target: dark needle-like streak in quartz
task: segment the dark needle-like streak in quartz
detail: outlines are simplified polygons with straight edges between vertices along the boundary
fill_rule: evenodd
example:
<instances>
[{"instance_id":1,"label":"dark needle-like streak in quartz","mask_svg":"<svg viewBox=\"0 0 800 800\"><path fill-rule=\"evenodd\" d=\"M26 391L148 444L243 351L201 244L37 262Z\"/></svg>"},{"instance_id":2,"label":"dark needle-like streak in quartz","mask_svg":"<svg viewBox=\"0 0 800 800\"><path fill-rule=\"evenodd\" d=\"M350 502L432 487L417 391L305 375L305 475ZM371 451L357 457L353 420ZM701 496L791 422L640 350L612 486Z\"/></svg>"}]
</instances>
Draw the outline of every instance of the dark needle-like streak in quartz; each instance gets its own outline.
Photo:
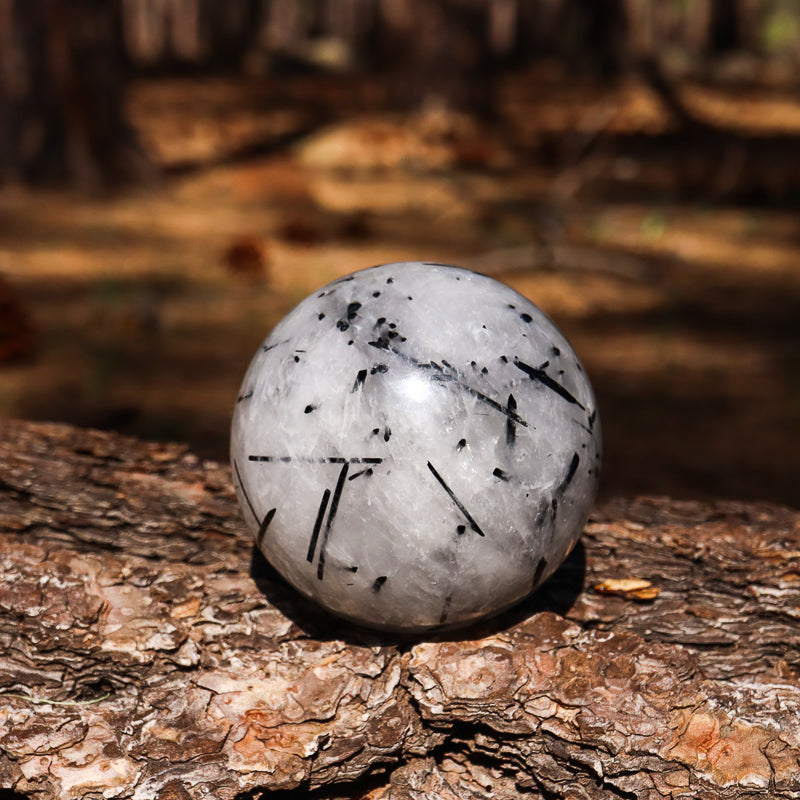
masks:
<instances>
[{"instance_id":1,"label":"dark needle-like streak in quartz","mask_svg":"<svg viewBox=\"0 0 800 800\"><path fill-rule=\"evenodd\" d=\"M452 592L446 596L442 610L438 621L439 625L444 624L447 620L451 603L452 603L453 596Z\"/></svg>"},{"instance_id":2,"label":"dark needle-like streak in quartz","mask_svg":"<svg viewBox=\"0 0 800 800\"><path fill-rule=\"evenodd\" d=\"M247 504L257 523L260 527L261 522L253 506L246 489L239 470L236 460L234 460L233 463L236 476Z\"/></svg>"},{"instance_id":3,"label":"dark needle-like streak in quartz","mask_svg":"<svg viewBox=\"0 0 800 800\"><path fill-rule=\"evenodd\" d=\"M362 387L366 379L368 373L367 369L361 369L357 374L351 392L352 393L356 392L360 387Z\"/></svg>"},{"instance_id":4,"label":"dark needle-like streak in quartz","mask_svg":"<svg viewBox=\"0 0 800 800\"><path fill-rule=\"evenodd\" d=\"M509 416L506 422L506 445L510 448L514 446L516 437L516 422ZM513 394L509 394L507 403L507 407L510 412L516 412L517 406L516 400Z\"/></svg>"},{"instance_id":5,"label":"dark needle-like streak in quartz","mask_svg":"<svg viewBox=\"0 0 800 800\"><path fill-rule=\"evenodd\" d=\"M520 425L528 428L528 423L517 414L515 410L505 406L467 384L453 367L445 362L446 366L453 374L449 373L436 361L422 362L410 356L395 350L391 349L389 339L383 336L376 340L368 342L370 346L390 353L396 357L420 369L433 373L431 380L439 384L452 383L474 397Z\"/></svg>"},{"instance_id":6,"label":"dark needle-like streak in quartz","mask_svg":"<svg viewBox=\"0 0 800 800\"><path fill-rule=\"evenodd\" d=\"M515 357L513 362L516 367L527 375L533 380L537 381L560 396L568 402L576 405L581 409L585 410L584 406L564 387L549 376L543 369L533 367L521 361Z\"/></svg>"},{"instance_id":7,"label":"dark needle-like streak in quartz","mask_svg":"<svg viewBox=\"0 0 800 800\"><path fill-rule=\"evenodd\" d=\"M384 458L376 457L361 457L347 458L336 456L315 458L311 457L276 456L252 454L247 457L250 462L273 463L287 463L338 464L342 465L333 495L320 549L317 573L317 577L321 580L324 574L325 550L347 476L350 464L381 464ZM331 498L331 489L325 489L319 506L306 556L308 563L313 562L328 503ZM259 547L268 526L276 513L276 509L271 509L262 521L258 517L246 491L237 464L234 460L234 469L245 499L259 526L257 541ZM350 479L363 474L372 474L372 468L353 474Z\"/></svg>"},{"instance_id":8,"label":"dark needle-like streak in quartz","mask_svg":"<svg viewBox=\"0 0 800 800\"><path fill-rule=\"evenodd\" d=\"M580 460L579 453L575 452L572 457L565 476L555 490L554 495L554 499L561 499L570 483L575 476Z\"/></svg>"},{"instance_id":9,"label":"dark needle-like streak in quartz","mask_svg":"<svg viewBox=\"0 0 800 800\"><path fill-rule=\"evenodd\" d=\"M289 463L293 462L304 463L369 464L378 464L382 463L384 459L380 457L357 457L351 458L337 457L316 457L282 456L273 456L252 454L248 456L248 460L252 462L270 462Z\"/></svg>"},{"instance_id":10,"label":"dark needle-like streak in quartz","mask_svg":"<svg viewBox=\"0 0 800 800\"><path fill-rule=\"evenodd\" d=\"M337 512L344 485L349 467L349 463L345 462L342 466L333 495L327 520L320 548L317 570L317 578L322 581L324 574L324 569L326 557L327 546L331 531L332 526Z\"/></svg>"},{"instance_id":11,"label":"dark needle-like streak in quartz","mask_svg":"<svg viewBox=\"0 0 800 800\"><path fill-rule=\"evenodd\" d=\"M326 488L320 503L307 553L307 561L312 564L315 553L322 522L330 497L331 493L330 489Z\"/></svg>"},{"instance_id":12,"label":"dark needle-like streak in quartz","mask_svg":"<svg viewBox=\"0 0 800 800\"><path fill-rule=\"evenodd\" d=\"M245 500L259 527L256 537L256 545L260 548L265 534L268 527L276 513L277 509L273 508L269 510L262 520L260 520L253 506L246 489L238 467L238 463L234 460L233 464L236 476L242 491Z\"/></svg>"},{"instance_id":13,"label":"dark needle-like streak in quartz","mask_svg":"<svg viewBox=\"0 0 800 800\"><path fill-rule=\"evenodd\" d=\"M259 527L256 537L256 545L261 549L262 542L268 528L277 511L277 508L271 508L264 517Z\"/></svg>"},{"instance_id":14,"label":"dark needle-like streak in quartz","mask_svg":"<svg viewBox=\"0 0 800 800\"><path fill-rule=\"evenodd\" d=\"M460 500L456 496L452 490L429 460L426 465L433 475L448 495L464 516L469 523L472 530L481 536L485 536L483 531Z\"/></svg>"}]
</instances>

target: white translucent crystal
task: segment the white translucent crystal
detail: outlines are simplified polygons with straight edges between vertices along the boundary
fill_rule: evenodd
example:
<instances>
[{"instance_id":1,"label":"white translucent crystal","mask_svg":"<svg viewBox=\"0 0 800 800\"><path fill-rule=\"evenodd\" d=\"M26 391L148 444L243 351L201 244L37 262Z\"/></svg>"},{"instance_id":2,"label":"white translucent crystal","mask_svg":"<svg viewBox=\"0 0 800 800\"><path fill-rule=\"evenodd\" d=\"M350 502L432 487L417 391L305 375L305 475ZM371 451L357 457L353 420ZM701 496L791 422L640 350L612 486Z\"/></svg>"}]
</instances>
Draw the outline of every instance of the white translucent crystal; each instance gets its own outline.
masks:
<instances>
[{"instance_id":1,"label":"white translucent crystal","mask_svg":"<svg viewBox=\"0 0 800 800\"><path fill-rule=\"evenodd\" d=\"M231 454L236 489L244 516L266 558L296 589L338 615L372 627L410 631L457 626L499 612L527 596L557 568L578 540L596 491L600 453L600 428L592 389L569 343L540 309L506 285L475 272L444 265L414 262L382 265L341 278L305 299L278 324L254 357L242 384L232 421Z\"/></svg>"}]
</instances>

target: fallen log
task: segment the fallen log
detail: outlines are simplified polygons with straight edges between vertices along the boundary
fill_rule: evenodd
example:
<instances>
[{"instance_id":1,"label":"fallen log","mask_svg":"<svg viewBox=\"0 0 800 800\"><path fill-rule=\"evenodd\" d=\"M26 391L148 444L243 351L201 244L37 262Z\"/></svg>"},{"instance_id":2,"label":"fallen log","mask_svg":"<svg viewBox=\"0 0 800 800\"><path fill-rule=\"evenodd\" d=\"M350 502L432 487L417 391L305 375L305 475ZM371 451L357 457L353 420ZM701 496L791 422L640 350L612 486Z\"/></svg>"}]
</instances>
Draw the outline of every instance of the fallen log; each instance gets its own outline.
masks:
<instances>
[{"instance_id":1,"label":"fallen log","mask_svg":"<svg viewBox=\"0 0 800 800\"><path fill-rule=\"evenodd\" d=\"M765 504L680 502L663 498L616 499L593 512L581 544L554 577L527 602L498 618L448 635L408 638L378 634L335 620L293 592L253 549L238 513L228 467L201 461L181 445L146 443L119 435L64 426L11 421L0 423L0 783L3 798L130 798L244 800L280 790L278 797L461 798L551 798L609 800L620 798L797 798L800 788L800 512Z\"/></svg>"}]
</instances>

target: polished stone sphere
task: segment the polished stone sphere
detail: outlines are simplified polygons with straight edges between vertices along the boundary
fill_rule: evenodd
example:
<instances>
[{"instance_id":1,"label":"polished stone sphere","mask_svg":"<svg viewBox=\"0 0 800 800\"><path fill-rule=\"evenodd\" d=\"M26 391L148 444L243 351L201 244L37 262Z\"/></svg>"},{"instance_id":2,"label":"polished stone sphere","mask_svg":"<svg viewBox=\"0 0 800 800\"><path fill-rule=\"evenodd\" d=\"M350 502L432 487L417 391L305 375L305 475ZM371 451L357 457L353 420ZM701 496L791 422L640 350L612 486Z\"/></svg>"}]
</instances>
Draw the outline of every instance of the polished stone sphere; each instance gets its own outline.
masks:
<instances>
[{"instance_id":1,"label":"polished stone sphere","mask_svg":"<svg viewBox=\"0 0 800 800\"><path fill-rule=\"evenodd\" d=\"M594 396L583 368L566 339L538 307L506 285L488 277L453 266L415 262L377 266L338 279L299 303L275 328L257 352L245 376L235 408L230 450L236 488L244 517L265 557L292 586L339 616L372 627L406 632L457 626L500 612L524 598L556 570L578 540L596 491L600 454L600 429Z\"/></svg>"}]
</instances>

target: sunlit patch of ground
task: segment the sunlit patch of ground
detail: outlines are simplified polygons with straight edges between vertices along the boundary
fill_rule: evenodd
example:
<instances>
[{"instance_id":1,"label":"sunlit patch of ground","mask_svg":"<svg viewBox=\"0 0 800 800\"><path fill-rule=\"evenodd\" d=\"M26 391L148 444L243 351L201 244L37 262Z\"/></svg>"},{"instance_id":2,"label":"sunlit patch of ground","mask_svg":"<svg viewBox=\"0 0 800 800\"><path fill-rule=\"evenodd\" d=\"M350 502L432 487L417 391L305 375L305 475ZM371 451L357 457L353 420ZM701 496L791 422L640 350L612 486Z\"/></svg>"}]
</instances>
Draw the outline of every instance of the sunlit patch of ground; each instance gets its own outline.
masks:
<instances>
[{"instance_id":1,"label":"sunlit patch of ground","mask_svg":"<svg viewBox=\"0 0 800 800\"><path fill-rule=\"evenodd\" d=\"M111 427L142 436L186 440L203 455L225 458L230 411L249 359L274 324L305 295L337 276L378 263L420 259L471 265L506 281L540 305L570 337L597 389L606 440L604 494L644 491L694 497L718 495L800 502L800 336L798 332L800 235L795 214L656 201L612 204L590 193L558 193L564 173L521 158L511 164L504 144L457 121L444 138L442 124L413 118L393 143L391 129L398 118L363 114L275 154L169 178L159 188L103 199L10 190L0 193L0 269L17 289L41 332L40 352L30 363L0 366L0 414ZM256 95L218 83L142 86L134 96L134 116L152 148L167 165L205 158L266 135L280 137L304 116L269 93ZM518 137L540 130L611 124L640 130L664 124L656 104L637 88L605 93L579 91L532 90L510 86L505 101ZM236 246L252 258L237 263ZM581 181L581 158L570 167Z\"/></svg>"}]
</instances>

